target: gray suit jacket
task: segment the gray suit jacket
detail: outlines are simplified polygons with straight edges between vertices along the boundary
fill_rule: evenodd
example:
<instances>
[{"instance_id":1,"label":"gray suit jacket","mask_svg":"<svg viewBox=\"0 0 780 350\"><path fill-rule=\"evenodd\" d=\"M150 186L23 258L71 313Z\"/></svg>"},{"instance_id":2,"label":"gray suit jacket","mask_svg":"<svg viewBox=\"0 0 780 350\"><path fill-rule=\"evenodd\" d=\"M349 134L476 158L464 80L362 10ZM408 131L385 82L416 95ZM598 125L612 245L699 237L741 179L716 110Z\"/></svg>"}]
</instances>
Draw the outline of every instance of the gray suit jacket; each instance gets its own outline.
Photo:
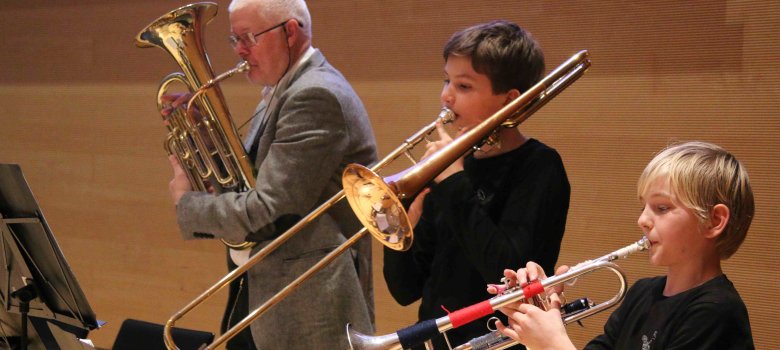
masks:
<instances>
[{"instance_id":1,"label":"gray suit jacket","mask_svg":"<svg viewBox=\"0 0 780 350\"><path fill-rule=\"evenodd\" d=\"M341 174L346 164L357 163L367 165L376 161L376 144L367 114L359 98L343 76L327 62L321 52L317 51L300 68L291 79L287 89L275 92L279 102L272 105L272 110L265 110L265 101L258 106L258 118L247 136L248 145L257 141L254 163L257 170L256 188L243 193L226 193L216 196L205 193L191 192L182 197L177 207L178 223L185 239L195 238L195 232L209 233L217 237L241 242L247 238L261 242L252 251L257 251L323 202L341 190ZM371 287L370 238L364 238L353 256L345 253L250 325L258 349L342 349L348 347L344 327L349 321L362 332L373 333L373 297ZM279 291L361 227L344 199L339 205L320 217L248 271L250 312Z\"/></svg>"}]
</instances>

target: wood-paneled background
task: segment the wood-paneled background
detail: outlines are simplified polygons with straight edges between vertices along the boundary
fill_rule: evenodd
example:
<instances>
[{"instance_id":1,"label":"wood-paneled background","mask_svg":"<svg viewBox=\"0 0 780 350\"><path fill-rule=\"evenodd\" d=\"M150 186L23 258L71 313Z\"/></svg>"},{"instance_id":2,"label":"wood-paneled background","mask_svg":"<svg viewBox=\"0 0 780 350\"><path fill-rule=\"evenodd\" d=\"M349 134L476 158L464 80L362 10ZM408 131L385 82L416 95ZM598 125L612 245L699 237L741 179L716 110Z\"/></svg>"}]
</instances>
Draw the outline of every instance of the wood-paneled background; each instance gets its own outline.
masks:
<instances>
[{"instance_id":1,"label":"wood-paneled background","mask_svg":"<svg viewBox=\"0 0 780 350\"><path fill-rule=\"evenodd\" d=\"M635 180L654 153L672 141L698 139L719 143L736 154L749 169L756 197L757 214L745 243L735 257L725 262L725 270L747 302L757 348L778 348L775 315L780 308L772 282L779 263L777 229L780 225L778 167L780 120L780 3L770 0L654 1L440 1L310 1L316 45L349 78L368 108L382 156L436 115L442 76L441 48L451 33L469 25L501 17L515 21L533 32L546 52L548 71L580 49L590 49L594 63L591 71L520 127L528 134L556 147L563 156L572 186L571 209L559 263L571 264L595 257L636 240L641 234L635 223L640 208L635 195ZM219 242L182 242L177 231L167 185L171 174L161 146L164 132L153 103L160 77L179 68L162 50L134 48L133 36L154 18L186 2L141 0L135 1L85 0L77 2L29 1L0 1L0 162L20 164L98 318L109 323L89 336L99 347L110 348L123 319L136 318L160 323L225 274L223 248ZM376 299L379 334L391 332L414 321L417 307L400 307L388 296L381 273L381 251L375 243ZM217 72L232 67L236 60L227 43L226 1L219 1L221 13L206 29L206 44ZM240 124L258 101L259 90L239 77L223 84L230 106ZM216 331L224 299L222 295L179 324L183 326ZM633 283L636 278L664 273L640 255L621 263ZM582 295L597 299L613 294L607 275L579 281ZM607 313L568 328L579 346L599 332ZM400 163L387 173L409 166Z\"/></svg>"}]
</instances>

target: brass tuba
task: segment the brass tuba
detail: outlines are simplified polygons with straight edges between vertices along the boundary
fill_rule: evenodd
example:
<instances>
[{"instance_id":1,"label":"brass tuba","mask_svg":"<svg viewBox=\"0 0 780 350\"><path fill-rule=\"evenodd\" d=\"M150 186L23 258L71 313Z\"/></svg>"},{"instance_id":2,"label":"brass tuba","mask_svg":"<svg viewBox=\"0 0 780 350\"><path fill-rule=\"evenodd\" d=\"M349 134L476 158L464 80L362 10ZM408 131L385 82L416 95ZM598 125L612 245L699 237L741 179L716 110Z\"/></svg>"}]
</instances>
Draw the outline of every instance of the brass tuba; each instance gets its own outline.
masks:
<instances>
[{"instance_id":1,"label":"brass tuba","mask_svg":"<svg viewBox=\"0 0 780 350\"><path fill-rule=\"evenodd\" d=\"M169 53L184 71L171 73L162 80L158 90L158 109L162 110L165 106L161 99L167 92L172 84L177 83L187 88L193 95L185 110L177 109L165 118L168 134L164 146L169 155L175 155L188 177L191 184L195 190L222 193L230 191L242 192L255 187L255 179L250 161L244 149L220 88L216 83L239 72L247 71L250 66L243 61L230 71L215 77L204 48L202 37L202 26L216 16L218 6L213 3L194 3L175 9L152 22L136 36L135 43L139 48L158 47ZM255 242L230 242L223 239L224 244L233 249L245 249L253 247ZM191 113L196 104L202 117Z\"/></svg>"}]
</instances>

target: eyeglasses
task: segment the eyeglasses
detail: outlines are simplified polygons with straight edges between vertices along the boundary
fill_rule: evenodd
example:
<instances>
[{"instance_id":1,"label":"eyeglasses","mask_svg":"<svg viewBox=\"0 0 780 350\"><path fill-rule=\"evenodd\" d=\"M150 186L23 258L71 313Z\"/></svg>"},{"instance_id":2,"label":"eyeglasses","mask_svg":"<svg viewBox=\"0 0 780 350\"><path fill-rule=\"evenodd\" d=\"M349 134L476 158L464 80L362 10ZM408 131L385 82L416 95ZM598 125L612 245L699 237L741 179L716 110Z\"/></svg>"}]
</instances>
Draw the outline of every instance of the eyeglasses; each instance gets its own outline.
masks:
<instances>
[{"instance_id":1,"label":"eyeglasses","mask_svg":"<svg viewBox=\"0 0 780 350\"><path fill-rule=\"evenodd\" d=\"M277 28L286 24L289 20L280 23L260 32L256 33L248 32L240 35L234 34L229 36L229 42L234 49L240 42L245 48L249 48L257 45L256 38L259 36Z\"/></svg>"}]
</instances>

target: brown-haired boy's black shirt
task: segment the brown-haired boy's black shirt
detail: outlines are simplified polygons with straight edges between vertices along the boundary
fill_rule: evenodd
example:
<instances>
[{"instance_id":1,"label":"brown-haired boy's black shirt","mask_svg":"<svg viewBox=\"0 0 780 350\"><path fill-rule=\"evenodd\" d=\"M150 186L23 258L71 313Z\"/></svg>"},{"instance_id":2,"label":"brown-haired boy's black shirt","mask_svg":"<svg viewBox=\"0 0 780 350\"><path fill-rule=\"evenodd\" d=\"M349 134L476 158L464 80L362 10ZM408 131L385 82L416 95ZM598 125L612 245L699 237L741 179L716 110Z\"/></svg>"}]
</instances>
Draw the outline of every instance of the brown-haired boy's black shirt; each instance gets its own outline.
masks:
<instances>
[{"instance_id":1,"label":"brown-haired boy's black shirt","mask_svg":"<svg viewBox=\"0 0 780 350\"><path fill-rule=\"evenodd\" d=\"M494 157L479 159L469 156L464 160L464 171L454 174L435 186L424 200L422 217L414 229L414 243L408 252L396 252L385 248L384 261L384 275L392 296L403 306L422 298L418 316L420 321L447 315L443 307L453 311L490 298L485 284L498 283L507 266L523 266L529 261L538 262L550 276L558 257L569 205L570 187L561 158L555 150L534 139L530 139L518 149ZM486 318L447 332L453 348L487 332ZM436 349L447 349L442 336L433 340Z\"/></svg>"}]
</instances>

